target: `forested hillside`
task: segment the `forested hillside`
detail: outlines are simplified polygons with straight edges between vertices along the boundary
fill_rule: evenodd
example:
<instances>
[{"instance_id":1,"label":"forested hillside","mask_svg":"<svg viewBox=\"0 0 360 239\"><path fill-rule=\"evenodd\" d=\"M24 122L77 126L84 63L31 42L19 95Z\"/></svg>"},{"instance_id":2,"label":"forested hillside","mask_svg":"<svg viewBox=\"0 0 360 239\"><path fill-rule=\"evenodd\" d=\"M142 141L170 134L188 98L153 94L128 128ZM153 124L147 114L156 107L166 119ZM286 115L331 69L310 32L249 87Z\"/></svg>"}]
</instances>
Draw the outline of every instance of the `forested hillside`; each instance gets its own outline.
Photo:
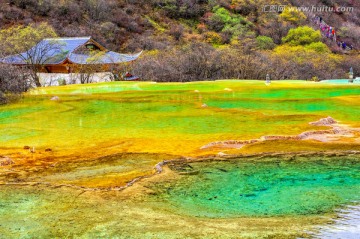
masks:
<instances>
[{"instance_id":1,"label":"forested hillside","mask_svg":"<svg viewBox=\"0 0 360 239\"><path fill-rule=\"evenodd\" d=\"M90 36L114 51L132 52L145 49L143 57L132 69L145 80L172 81L179 80L183 81L225 78L235 78L254 79L263 78L267 71L276 79L308 79L345 77L348 69L353 65L355 72L360 72L358 50L360 46L360 5L358 0L304 0L179 0L54 0L0 0L0 23L1 29L22 25L36 24L46 22L53 27L58 36ZM313 19L316 15L321 16L324 21L335 29L338 38L354 48L353 50L344 50L335 42L321 34ZM291 11L289 6L302 6L353 7L353 11L311 12ZM277 6L287 6L285 10L269 11L268 5Z\"/></svg>"}]
</instances>

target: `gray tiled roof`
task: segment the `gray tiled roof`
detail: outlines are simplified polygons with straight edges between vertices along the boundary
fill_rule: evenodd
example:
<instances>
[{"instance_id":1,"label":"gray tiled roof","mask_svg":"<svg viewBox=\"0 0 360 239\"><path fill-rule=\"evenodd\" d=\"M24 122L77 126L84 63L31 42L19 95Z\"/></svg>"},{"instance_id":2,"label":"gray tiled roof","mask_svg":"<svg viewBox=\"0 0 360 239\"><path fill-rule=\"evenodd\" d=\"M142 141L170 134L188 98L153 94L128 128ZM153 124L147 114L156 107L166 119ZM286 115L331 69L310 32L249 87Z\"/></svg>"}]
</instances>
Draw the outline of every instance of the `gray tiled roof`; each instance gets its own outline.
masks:
<instances>
[{"instance_id":1,"label":"gray tiled roof","mask_svg":"<svg viewBox=\"0 0 360 239\"><path fill-rule=\"evenodd\" d=\"M25 64L31 60L28 56L31 55L33 59L32 58L32 62L36 64L59 64L63 62L67 59L74 63L79 64L104 64L119 63L128 62L132 61L136 59L140 56L141 52L133 55L129 54L122 54L110 51L107 51L99 57L96 58L96 61L92 60L89 54L78 54L73 52L77 49L82 46L89 41L92 37L71 37L69 38L54 38L44 39L31 49L27 52L21 53L17 55L8 56L0 60L0 62L12 64ZM45 51L40 49L46 48L47 46L49 49ZM37 52L43 52L40 54Z\"/></svg>"},{"instance_id":2,"label":"gray tiled roof","mask_svg":"<svg viewBox=\"0 0 360 239\"><path fill-rule=\"evenodd\" d=\"M86 54L81 54L71 53L68 58L71 62L78 64L106 64L119 63L130 62L135 60L140 56L142 52L136 54L130 55L132 54L122 54L111 51L109 51L104 54L103 54L98 57L92 57Z\"/></svg>"}]
</instances>

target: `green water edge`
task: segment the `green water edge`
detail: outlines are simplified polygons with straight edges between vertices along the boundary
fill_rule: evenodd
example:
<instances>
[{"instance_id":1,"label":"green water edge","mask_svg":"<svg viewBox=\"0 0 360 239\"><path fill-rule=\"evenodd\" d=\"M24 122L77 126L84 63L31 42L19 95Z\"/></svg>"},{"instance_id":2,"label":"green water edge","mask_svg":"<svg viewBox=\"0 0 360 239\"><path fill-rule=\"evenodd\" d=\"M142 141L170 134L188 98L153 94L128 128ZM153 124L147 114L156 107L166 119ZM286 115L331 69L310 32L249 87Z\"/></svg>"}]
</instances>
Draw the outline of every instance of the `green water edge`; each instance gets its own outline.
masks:
<instances>
[{"instance_id":1,"label":"green water edge","mask_svg":"<svg viewBox=\"0 0 360 239\"><path fill-rule=\"evenodd\" d=\"M211 160L207 161L186 163L182 162L169 164L169 168L181 175L179 180L155 183L151 188L155 191L153 197L157 200L164 201L176 212L196 217L219 218L244 217L266 217L312 215L318 215L330 212L343 205L360 202L360 156L352 156L331 157L327 156L294 156L285 158L281 157L276 158L271 157L248 159L238 158L222 161Z\"/></svg>"}]
</instances>

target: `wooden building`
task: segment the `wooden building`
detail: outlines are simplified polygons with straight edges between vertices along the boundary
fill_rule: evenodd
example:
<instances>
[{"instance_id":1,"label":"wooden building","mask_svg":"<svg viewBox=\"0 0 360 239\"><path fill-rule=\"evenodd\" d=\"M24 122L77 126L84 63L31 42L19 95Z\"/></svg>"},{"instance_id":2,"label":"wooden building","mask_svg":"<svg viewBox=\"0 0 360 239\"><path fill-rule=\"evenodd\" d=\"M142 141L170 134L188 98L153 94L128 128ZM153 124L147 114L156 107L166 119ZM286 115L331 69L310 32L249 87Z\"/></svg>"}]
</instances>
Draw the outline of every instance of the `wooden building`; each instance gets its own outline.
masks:
<instances>
[{"instance_id":1,"label":"wooden building","mask_svg":"<svg viewBox=\"0 0 360 239\"><path fill-rule=\"evenodd\" d=\"M137 59L141 54L142 52L135 54L122 54L108 50L90 37L71 37L67 38L54 38L44 39L32 48L25 52L15 55L8 56L4 58L0 59L1 63L23 66L31 65L37 67L39 72L46 73L74 73L83 71L86 69L87 71L91 70L97 72L113 71L111 70L120 64L130 63Z\"/></svg>"}]
</instances>

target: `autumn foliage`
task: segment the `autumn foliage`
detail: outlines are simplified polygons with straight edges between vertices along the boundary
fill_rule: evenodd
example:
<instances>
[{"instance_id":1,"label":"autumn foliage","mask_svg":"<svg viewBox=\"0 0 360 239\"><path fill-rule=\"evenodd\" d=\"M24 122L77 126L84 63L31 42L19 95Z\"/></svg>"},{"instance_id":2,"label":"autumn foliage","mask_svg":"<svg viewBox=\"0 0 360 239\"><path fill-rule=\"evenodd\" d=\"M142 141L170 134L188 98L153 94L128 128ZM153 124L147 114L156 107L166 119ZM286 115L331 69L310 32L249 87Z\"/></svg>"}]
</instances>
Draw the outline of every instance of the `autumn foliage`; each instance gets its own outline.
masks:
<instances>
[{"instance_id":1,"label":"autumn foliage","mask_svg":"<svg viewBox=\"0 0 360 239\"><path fill-rule=\"evenodd\" d=\"M275 5L294 6L319 5L332 6L334 1L296 0L167 0L140 0L136 1L120 0L68 0L64 1L0 0L0 22L1 30L18 28L21 32L29 27L42 22L53 29L47 32L62 37L91 36L109 49L118 52L131 52L144 50L143 57L132 66L142 80L173 81L182 81L231 78L252 79L263 79L266 73L271 73L273 79L311 79L315 77L321 79L345 77L351 65L357 75L358 58L357 54L360 44L360 28L359 7L354 6L354 12L330 13L322 13L323 19L337 30L337 35L356 49L351 52L341 50L335 43L324 38L313 23L313 16L299 11L291 11L287 8L280 12L264 12L263 7L270 4ZM13 47L6 46L1 52L20 51L19 45ZM348 0L341 0L336 3L343 6L352 6ZM28 47L34 41L27 41L22 47Z\"/></svg>"}]
</instances>

